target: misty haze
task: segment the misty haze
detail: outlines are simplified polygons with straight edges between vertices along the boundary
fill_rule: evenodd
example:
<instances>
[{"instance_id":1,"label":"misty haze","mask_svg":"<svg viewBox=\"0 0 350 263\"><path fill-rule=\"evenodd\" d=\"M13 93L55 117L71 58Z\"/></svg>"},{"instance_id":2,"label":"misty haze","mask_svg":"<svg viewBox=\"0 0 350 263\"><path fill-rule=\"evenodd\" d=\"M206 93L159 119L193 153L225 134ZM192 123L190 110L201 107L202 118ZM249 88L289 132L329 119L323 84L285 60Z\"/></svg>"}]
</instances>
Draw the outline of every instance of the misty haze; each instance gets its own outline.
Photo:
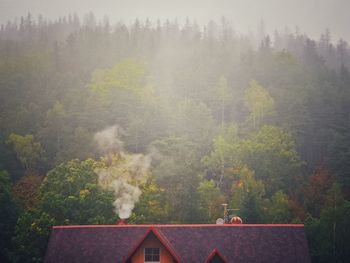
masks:
<instances>
[{"instance_id":1,"label":"misty haze","mask_svg":"<svg viewBox=\"0 0 350 263\"><path fill-rule=\"evenodd\" d=\"M243 1L233 0L188 0L180 0L176 1L168 0L150 0L146 1L138 0L123 1L119 0L74 0L70 1L66 0L59 1L45 0L0 0L0 23L5 23L9 20L18 19L30 12L35 18L40 14L52 20L70 13L77 13L80 17L91 11L100 19L107 15L113 23L121 20L128 25L136 18L144 20L148 18L153 21L159 19L164 20L168 19L172 20L176 18L183 23L187 16L202 25L212 20L218 20L223 16L233 23L235 29L241 32L254 31L261 20L265 21L267 28L270 33L275 29L282 30L287 27L294 31L296 27L300 28L301 32L309 35L313 38L318 38L326 29L330 29L335 40L342 38L350 41L350 31L348 27L350 20L349 12L350 8L350 2L346 0L266 0L262 1L252 0Z\"/></svg>"},{"instance_id":2,"label":"misty haze","mask_svg":"<svg viewBox=\"0 0 350 263\"><path fill-rule=\"evenodd\" d=\"M153 229L161 226L191 229L193 224L204 231L242 224L242 232L259 225L263 230L268 244L283 244L272 240L270 234L281 238L286 232L274 232L286 227L288 248L294 247L297 240L302 249L293 249L295 258L316 262L350 262L350 79L349 16L350 2L345 0L295 0L238 1L220 0L166 1L156 0L127 2L116 0L86 1L0 0L0 262L60 262L60 257L51 256L57 253L68 260L78 260L55 245L72 228L98 231L105 240L93 245L107 245L109 233L103 235L104 228L116 231L139 231L144 225L150 226L149 233L161 241L165 234ZM231 263L234 258L229 250L209 247L209 241L206 250L199 250L206 257ZM106 252L81 248L78 241L76 246L65 246L81 253L81 261L102 255L101 262L106 262ZM138 245L144 254L144 262L159 261L162 250L140 246L147 237ZM123 234L120 240L132 248L134 244L121 239L131 237ZM171 250L179 240L167 241ZM127 254L113 260L125 262ZM170 253L174 262L179 262L176 253ZM222 241L225 236L211 237ZM178 255L185 263L185 255ZM185 249L196 249L194 244ZM249 241L248 235L242 234Z\"/></svg>"}]
</instances>

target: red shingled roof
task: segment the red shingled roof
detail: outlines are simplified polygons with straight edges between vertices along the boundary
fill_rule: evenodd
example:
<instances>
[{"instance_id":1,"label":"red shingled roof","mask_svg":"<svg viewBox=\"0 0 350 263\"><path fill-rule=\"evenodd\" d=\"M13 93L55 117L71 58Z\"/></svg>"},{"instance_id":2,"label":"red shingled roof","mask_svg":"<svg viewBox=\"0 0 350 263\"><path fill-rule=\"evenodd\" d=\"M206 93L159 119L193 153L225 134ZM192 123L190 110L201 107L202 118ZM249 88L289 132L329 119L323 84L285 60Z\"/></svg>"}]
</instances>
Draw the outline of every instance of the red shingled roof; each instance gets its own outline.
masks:
<instances>
[{"instance_id":1,"label":"red shingled roof","mask_svg":"<svg viewBox=\"0 0 350 263\"><path fill-rule=\"evenodd\" d=\"M277 262L282 263L311 263L303 225L251 225L243 224L241 225L107 225L73 226L59 226L53 227L45 259L45 263L56 263L61 262L70 263L81 262L120 263L131 253L148 234L151 230L174 257L181 263L203 263L207 261L211 254L216 252L225 262L244 263L250 262L271 263Z\"/></svg>"}]
</instances>

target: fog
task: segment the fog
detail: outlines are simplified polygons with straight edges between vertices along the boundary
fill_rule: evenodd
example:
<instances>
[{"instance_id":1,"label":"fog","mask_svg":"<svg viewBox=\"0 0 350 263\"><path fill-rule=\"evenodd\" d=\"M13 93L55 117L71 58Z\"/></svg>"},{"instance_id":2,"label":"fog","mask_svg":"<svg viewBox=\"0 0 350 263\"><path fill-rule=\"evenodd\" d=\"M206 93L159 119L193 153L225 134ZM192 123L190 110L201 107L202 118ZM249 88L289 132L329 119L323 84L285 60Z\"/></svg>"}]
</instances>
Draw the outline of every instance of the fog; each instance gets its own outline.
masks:
<instances>
[{"instance_id":1,"label":"fog","mask_svg":"<svg viewBox=\"0 0 350 263\"><path fill-rule=\"evenodd\" d=\"M126 23L131 23L135 18L144 19L148 18L152 20L161 19L161 20L177 18L180 23L184 21L186 17L196 21L200 24L205 24L211 19L217 20L224 16L233 24L236 30L243 32L254 31L262 19L265 23L267 32L271 32L275 29L283 30L287 25L293 32L297 26L301 33L305 33L316 39L328 28L332 32L332 40L344 39L350 41L350 31L348 27L350 20L348 13L350 9L350 0L266 0L262 1L252 0L241 1L237 0L146 0L130 0L126 1L118 0L63 0L59 1L47 0L0 0L0 22L5 23L8 19L12 20L30 12L34 16L41 14L45 17L52 19L75 12L81 16L91 10L96 16L101 18L106 14L113 23L120 20Z\"/></svg>"},{"instance_id":2,"label":"fog","mask_svg":"<svg viewBox=\"0 0 350 263\"><path fill-rule=\"evenodd\" d=\"M115 224L119 218L127 219L128 224L213 224L223 213L221 204L226 203L247 224L304 224L313 262L337 262L350 257L350 223L350 59L349 0L76 0L0 0L0 114L0 262L27 262L35 258L37 262L44 262L51 225Z\"/></svg>"}]
</instances>

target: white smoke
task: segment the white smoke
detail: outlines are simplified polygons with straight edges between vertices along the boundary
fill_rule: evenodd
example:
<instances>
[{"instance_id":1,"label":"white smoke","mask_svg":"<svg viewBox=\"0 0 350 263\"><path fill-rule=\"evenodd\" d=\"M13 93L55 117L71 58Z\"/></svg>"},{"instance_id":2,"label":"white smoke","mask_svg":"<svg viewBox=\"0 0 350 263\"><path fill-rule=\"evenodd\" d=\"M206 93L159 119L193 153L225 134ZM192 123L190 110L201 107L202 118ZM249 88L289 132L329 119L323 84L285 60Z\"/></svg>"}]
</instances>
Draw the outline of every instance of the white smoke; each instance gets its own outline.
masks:
<instances>
[{"instance_id":1,"label":"white smoke","mask_svg":"<svg viewBox=\"0 0 350 263\"><path fill-rule=\"evenodd\" d=\"M109 161L105 167L94 169L98 176L98 183L103 189L112 190L115 196L115 200L113 203L115 210L119 217L125 219L130 217L132 212L142 193L138 186L145 181L150 166L151 160L149 156L141 154L126 154L123 152L122 143L118 136L118 130L117 126L113 126L95 134L94 138L97 144L99 151L108 158Z\"/></svg>"},{"instance_id":2,"label":"white smoke","mask_svg":"<svg viewBox=\"0 0 350 263\"><path fill-rule=\"evenodd\" d=\"M115 212L118 213L119 217L124 219L130 217L135 204L139 199L139 198L142 194L140 189L136 186L130 184L126 181L122 179L121 180L117 180L113 181L113 189L114 187L116 193L118 193L118 198L114 201L113 205L115 206Z\"/></svg>"},{"instance_id":3,"label":"white smoke","mask_svg":"<svg viewBox=\"0 0 350 263\"><path fill-rule=\"evenodd\" d=\"M114 154L117 153L121 153L123 148L123 143L119 138L119 134L121 130L117 125L114 125L96 133L94 136L94 140L100 153L109 157Z\"/></svg>"}]
</instances>

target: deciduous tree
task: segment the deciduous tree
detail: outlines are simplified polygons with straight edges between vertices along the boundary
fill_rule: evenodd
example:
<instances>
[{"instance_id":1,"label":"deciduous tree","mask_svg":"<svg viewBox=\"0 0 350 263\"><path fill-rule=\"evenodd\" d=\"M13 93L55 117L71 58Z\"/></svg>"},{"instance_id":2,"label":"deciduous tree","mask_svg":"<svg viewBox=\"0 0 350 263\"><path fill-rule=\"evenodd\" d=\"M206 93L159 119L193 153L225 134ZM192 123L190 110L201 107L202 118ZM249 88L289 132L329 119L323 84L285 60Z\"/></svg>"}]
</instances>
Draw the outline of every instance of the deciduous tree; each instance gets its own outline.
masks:
<instances>
[{"instance_id":1,"label":"deciduous tree","mask_svg":"<svg viewBox=\"0 0 350 263\"><path fill-rule=\"evenodd\" d=\"M20 161L25 169L29 172L33 172L37 167L38 163L44 159L44 151L42 148L40 143L35 141L33 135L29 134L22 136L17 134L11 133L8 138L7 143L12 145L17 157Z\"/></svg>"}]
</instances>

